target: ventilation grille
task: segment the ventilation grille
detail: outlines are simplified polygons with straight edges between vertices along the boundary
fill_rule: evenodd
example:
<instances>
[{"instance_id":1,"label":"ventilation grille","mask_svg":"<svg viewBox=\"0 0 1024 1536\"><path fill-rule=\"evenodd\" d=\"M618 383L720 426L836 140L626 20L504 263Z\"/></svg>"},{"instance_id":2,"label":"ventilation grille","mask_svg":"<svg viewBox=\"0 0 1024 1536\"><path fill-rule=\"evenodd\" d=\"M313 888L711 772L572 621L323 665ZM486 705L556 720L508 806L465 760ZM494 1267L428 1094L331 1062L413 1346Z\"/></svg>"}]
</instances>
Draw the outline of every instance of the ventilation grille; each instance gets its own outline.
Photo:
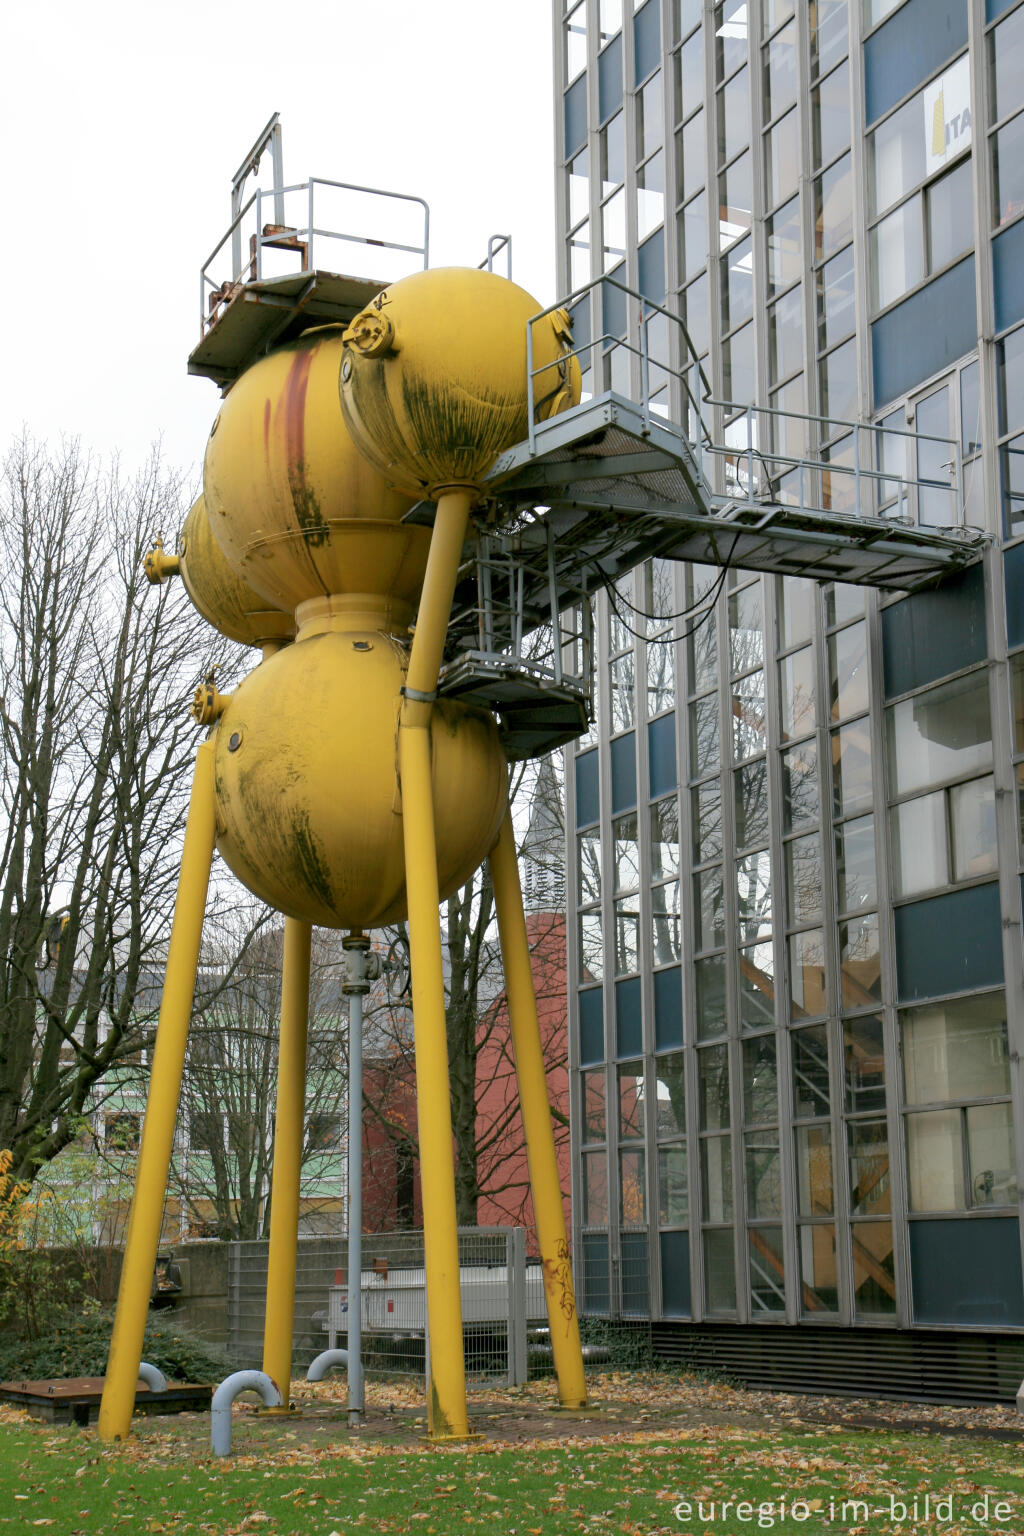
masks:
<instances>
[{"instance_id":1,"label":"ventilation grille","mask_svg":"<svg viewBox=\"0 0 1024 1536\"><path fill-rule=\"evenodd\" d=\"M851 1329L791 1328L661 1324L651 1326L654 1356L693 1369L724 1374L753 1389L875 1397L947 1403L1013 1402L1024 1377L1024 1338L998 1334Z\"/></svg>"}]
</instances>

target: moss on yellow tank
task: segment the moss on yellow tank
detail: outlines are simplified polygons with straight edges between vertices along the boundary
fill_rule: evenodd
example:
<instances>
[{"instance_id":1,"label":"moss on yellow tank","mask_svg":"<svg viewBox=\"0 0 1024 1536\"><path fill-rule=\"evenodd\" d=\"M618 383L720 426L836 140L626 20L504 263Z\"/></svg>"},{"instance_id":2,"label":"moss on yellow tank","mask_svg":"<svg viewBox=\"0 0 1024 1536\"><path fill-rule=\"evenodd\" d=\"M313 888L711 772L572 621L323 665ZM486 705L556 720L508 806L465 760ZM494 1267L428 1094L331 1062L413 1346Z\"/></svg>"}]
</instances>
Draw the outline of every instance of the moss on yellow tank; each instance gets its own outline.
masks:
<instances>
[{"instance_id":1,"label":"moss on yellow tank","mask_svg":"<svg viewBox=\"0 0 1024 1536\"><path fill-rule=\"evenodd\" d=\"M241 644L257 646L294 637L296 627L292 616L271 605L233 571L212 533L204 497L200 494L186 517L179 541L179 569L190 598L197 611L222 635Z\"/></svg>"},{"instance_id":2,"label":"moss on yellow tank","mask_svg":"<svg viewBox=\"0 0 1024 1536\"><path fill-rule=\"evenodd\" d=\"M406 916L403 830L396 767L396 737L399 697L407 663L406 650L377 630L316 633L271 657L245 679L229 699L216 731L217 848L246 887L279 911L327 928L371 927ZM439 887L443 899L465 882L494 844L507 803L507 768L494 721L488 714L443 699L434 708L430 726Z\"/></svg>"},{"instance_id":3,"label":"moss on yellow tank","mask_svg":"<svg viewBox=\"0 0 1024 1536\"><path fill-rule=\"evenodd\" d=\"M394 485L411 495L424 495L451 483L477 484L504 450L528 435L527 326L541 308L529 293L497 274L462 268L437 268L407 276L383 291L348 327L341 376L341 404L351 436L370 462ZM538 320L533 329L533 367L542 370L534 380L535 413L540 420L580 401L580 371L572 356L568 316L563 310Z\"/></svg>"},{"instance_id":4,"label":"moss on yellow tank","mask_svg":"<svg viewBox=\"0 0 1024 1536\"><path fill-rule=\"evenodd\" d=\"M343 347L341 326L328 326L310 332L254 363L232 386L213 425L205 454L204 489L213 532L231 568L267 600L288 612L307 599L345 592L373 592L392 597L407 618L421 588L430 530L402 525L400 520L412 502L388 486L351 442L340 408L337 385Z\"/></svg>"}]
</instances>

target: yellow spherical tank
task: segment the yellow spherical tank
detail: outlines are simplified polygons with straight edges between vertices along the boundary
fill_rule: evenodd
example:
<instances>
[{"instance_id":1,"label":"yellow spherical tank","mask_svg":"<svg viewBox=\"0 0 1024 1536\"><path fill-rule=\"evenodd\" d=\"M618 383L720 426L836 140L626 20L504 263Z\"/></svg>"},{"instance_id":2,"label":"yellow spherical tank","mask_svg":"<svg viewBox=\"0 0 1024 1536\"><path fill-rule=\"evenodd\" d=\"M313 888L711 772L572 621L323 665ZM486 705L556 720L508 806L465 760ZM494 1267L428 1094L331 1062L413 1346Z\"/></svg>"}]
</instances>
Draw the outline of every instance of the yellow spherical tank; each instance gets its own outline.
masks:
<instances>
[{"instance_id":1,"label":"yellow spherical tank","mask_svg":"<svg viewBox=\"0 0 1024 1536\"><path fill-rule=\"evenodd\" d=\"M411 495L431 494L451 483L477 485L503 451L528 435L527 325L541 307L526 291L499 275L474 269L438 268L416 273L386 288L348 327L341 373L341 401L346 423L358 447L391 483ZM540 420L579 402L580 369L571 351L571 333L566 310L546 315L533 326L533 384L534 413Z\"/></svg>"},{"instance_id":2,"label":"yellow spherical tank","mask_svg":"<svg viewBox=\"0 0 1024 1536\"><path fill-rule=\"evenodd\" d=\"M252 892L284 914L330 928L371 928L406 916L403 828L396 764L397 717L407 660L405 649L377 630L318 633L282 650L246 677L230 698L216 728L217 846L231 869ZM442 900L466 881L494 845L507 804L507 769L494 721L489 714L443 699L435 705L430 726L439 887Z\"/></svg>"},{"instance_id":3,"label":"yellow spherical tank","mask_svg":"<svg viewBox=\"0 0 1024 1536\"><path fill-rule=\"evenodd\" d=\"M236 574L227 561L211 530L204 497L200 495L187 515L179 541L178 555L180 572L191 601L200 614L221 634L241 644L255 646L294 638L296 625L292 616L271 605Z\"/></svg>"},{"instance_id":4,"label":"yellow spherical tank","mask_svg":"<svg viewBox=\"0 0 1024 1536\"><path fill-rule=\"evenodd\" d=\"M396 607L396 628L407 624L420 591L429 543L429 530L400 523L411 502L386 484L351 442L337 396L343 345L340 325L312 330L254 363L232 386L215 420L207 446L204 465L204 488L212 529L232 569L267 600L291 613L300 602L330 594L365 592L391 597Z\"/></svg>"}]
</instances>

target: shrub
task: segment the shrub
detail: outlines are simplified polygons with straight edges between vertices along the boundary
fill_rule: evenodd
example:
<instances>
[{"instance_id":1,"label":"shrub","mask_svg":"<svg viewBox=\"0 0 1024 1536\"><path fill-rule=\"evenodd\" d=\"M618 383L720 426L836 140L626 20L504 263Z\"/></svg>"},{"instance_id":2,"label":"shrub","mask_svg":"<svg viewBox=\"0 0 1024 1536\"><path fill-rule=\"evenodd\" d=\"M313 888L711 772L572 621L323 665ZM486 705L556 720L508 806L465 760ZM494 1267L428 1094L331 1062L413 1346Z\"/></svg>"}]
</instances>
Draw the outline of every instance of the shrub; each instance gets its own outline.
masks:
<instances>
[{"instance_id":1,"label":"shrub","mask_svg":"<svg viewBox=\"0 0 1024 1536\"><path fill-rule=\"evenodd\" d=\"M101 1375L105 1373L113 1323L113 1312L67 1313L54 1318L46 1337L34 1339L8 1337L0 1339L0 1380L12 1381ZM147 1321L142 1358L161 1369L169 1379L193 1383L215 1383L223 1379L232 1368L226 1353L205 1340L174 1326L172 1317L151 1315Z\"/></svg>"}]
</instances>

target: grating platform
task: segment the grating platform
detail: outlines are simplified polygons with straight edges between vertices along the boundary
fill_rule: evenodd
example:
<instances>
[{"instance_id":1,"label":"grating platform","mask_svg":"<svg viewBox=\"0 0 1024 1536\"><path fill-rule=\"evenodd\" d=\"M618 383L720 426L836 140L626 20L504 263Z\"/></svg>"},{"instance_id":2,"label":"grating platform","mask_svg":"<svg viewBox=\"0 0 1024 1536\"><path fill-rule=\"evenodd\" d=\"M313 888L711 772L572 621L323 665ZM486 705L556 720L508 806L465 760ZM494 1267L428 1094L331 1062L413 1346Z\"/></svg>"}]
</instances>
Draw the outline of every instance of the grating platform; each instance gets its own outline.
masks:
<instances>
[{"instance_id":1,"label":"grating platform","mask_svg":"<svg viewBox=\"0 0 1024 1536\"><path fill-rule=\"evenodd\" d=\"M72 1423L87 1425L98 1413L106 1378L99 1376L0 1383L0 1400L25 1409L33 1417L57 1424ZM170 1384L165 1392L153 1392L141 1381L136 1392L135 1411L144 1414L171 1414L189 1411L203 1412L210 1409L213 1390L212 1385Z\"/></svg>"},{"instance_id":2,"label":"grating platform","mask_svg":"<svg viewBox=\"0 0 1024 1536\"><path fill-rule=\"evenodd\" d=\"M470 651L459 655L442 669L437 692L498 714L503 747L509 761L522 761L547 753L579 737L588 729L588 695L574 678L554 679L545 669L533 669L509 656Z\"/></svg>"},{"instance_id":3,"label":"grating platform","mask_svg":"<svg viewBox=\"0 0 1024 1536\"><path fill-rule=\"evenodd\" d=\"M294 339L311 326L350 321L385 286L385 282L320 271L305 271L285 276L226 285L223 300L215 319L188 358L188 374L207 377L222 385L231 384L248 366L272 347Z\"/></svg>"},{"instance_id":4,"label":"grating platform","mask_svg":"<svg viewBox=\"0 0 1024 1536\"><path fill-rule=\"evenodd\" d=\"M609 392L537 427L533 439L516 445L499 459L488 480L494 496L495 531L512 531L527 508L548 508L542 518L554 520L559 565L592 571L595 582L609 581L655 554L668 558L907 591L935 582L979 558L986 539L977 530L916 527L883 517L852 516L819 509L714 495L700 469L692 445L669 423L644 413L641 406Z\"/></svg>"}]
</instances>

